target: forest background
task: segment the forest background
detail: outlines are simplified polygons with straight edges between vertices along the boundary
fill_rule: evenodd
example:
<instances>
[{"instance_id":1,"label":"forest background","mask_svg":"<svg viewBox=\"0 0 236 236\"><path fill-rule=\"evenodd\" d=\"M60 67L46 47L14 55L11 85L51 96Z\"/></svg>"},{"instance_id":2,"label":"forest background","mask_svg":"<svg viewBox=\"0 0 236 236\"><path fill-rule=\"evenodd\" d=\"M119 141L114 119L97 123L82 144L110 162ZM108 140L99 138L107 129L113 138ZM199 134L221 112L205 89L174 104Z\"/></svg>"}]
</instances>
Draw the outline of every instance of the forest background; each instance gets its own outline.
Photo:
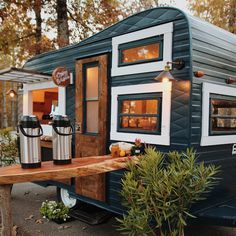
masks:
<instances>
[{"instance_id":1,"label":"forest background","mask_svg":"<svg viewBox=\"0 0 236 236\"><path fill-rule=\"evenodd\" d=\"M162 5L166 5L164 0L0 0L0 70L9 67L16 67L21 68L27 60L35 55L50 51L71 44L77 43L86 38L133 14L144 10ZM236 34L236 0L170 0L167 2L174 6L177 3L186 3L189 13L197 16L231 32ZM17 90L17 84L9 82L0 81L0 128L15 127L17 120L17 110L16 100L12 100L6 94L9 89Z\"/></svg>"}]
</instances>

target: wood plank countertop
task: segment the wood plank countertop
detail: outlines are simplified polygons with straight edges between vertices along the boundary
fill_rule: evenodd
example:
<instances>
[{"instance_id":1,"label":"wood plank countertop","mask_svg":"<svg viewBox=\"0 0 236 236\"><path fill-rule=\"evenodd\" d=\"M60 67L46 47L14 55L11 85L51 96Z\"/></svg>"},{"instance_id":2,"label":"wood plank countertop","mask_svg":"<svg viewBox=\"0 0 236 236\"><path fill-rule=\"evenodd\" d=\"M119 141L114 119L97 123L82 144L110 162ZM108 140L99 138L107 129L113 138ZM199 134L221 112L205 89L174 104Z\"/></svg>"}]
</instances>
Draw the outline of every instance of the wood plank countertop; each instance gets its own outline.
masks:
<instances>
[{"instance_id":1,"label":"wood plank countertop","mask_svg":"<svg viewBox=\"0 0 236 236\"><path fill-rule=\"evenodd\" d=\"M126 167L126 163L128 159L127 157L123 157L113 158L109 155L110 156L98 156L79 158L73 158L71 164L63 165L54 165L52 161L42 162L42 167L33 169L22 169L20 165L15 165L7 167L0 167L0 185L12 184L16 183L25 182L39 181L48 180L56 180L74 177L90 176L91 175L103 173L112 171L122 169Z\"/></svg>"}]
</instances>

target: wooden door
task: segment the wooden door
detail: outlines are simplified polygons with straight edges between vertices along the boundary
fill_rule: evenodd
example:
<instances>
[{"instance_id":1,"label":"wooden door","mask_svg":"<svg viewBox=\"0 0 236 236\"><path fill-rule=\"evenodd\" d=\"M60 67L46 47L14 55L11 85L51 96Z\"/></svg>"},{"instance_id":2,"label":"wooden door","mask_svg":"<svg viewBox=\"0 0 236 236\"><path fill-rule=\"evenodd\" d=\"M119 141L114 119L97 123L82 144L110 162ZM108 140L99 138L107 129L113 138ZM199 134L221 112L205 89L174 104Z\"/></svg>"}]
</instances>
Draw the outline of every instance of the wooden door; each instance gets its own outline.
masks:
<instances>
[{"instance_id":1,"label":"wooden door","mask_svg":"<svg viewBox=\"0 0 236 236\"><path fill-rule=\"evenodd\" d=\"M107 79L107 55L100 56L78 60L76 64L76 120L80 127L80 132L76 136L76 157L97 156L106 154L107 134L108 130L107 103L108 90ZM88 197L98 200L105 201L105 174L100 174L87 177L76 178L76 193Z\"/></svg>"}]
</instances>

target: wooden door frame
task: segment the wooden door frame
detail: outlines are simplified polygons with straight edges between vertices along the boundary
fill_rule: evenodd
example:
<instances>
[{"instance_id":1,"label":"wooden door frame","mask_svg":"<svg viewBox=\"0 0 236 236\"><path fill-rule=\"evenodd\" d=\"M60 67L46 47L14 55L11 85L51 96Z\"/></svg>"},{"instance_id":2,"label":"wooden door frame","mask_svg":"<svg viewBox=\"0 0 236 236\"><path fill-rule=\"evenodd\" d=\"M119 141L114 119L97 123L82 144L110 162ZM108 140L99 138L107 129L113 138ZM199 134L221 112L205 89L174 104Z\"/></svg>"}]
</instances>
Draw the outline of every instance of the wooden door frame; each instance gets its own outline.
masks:
<instances>
[{"instance_id":1,"label":"wooden door frame","mask_svg":"<svg viewBox=\"0 0 236 236\"><path fill-rule=\"evenodd\" d=\"M93 152L93 156L105 155L107 150L108 134L110 127L109 128L108 105L108 67L108 54L103 54L103 55L80 59L76 63L76 83L75 106L75 117L77 122L81 123L81 128L80 133L76 135L75 146L75 157L81 157L92 154ZM98 98L99 103L98 118L98 134L88 134L84 133L85 113L84 107L85 85L85 75L84 70L85 66L97 62L98 64L99 87ZM76 193L94 199L102 201L106 201L106 185L105 174L99 174L86 177L76 178L75 187ZM85 145L81 145L81 143L85 143Z\"/></svg>"},{"instance_id":2,"label":"wooden door frame","mask_svg":"<svg viewBox=\"0 0 236 236\"><path fill-rule=\"evenodd\" d=\"M84 97L84 79L80 80L79 76L81 75L84 76L83 67L83 65L88 64L94 62L98 62L99 66L99 75L101 79L101 84L104 85L100 87L99 95L106 97L105 106L103 106L103 111L102 113L100 109L99 111L99 129L98 134L99 138L102 134L106 144L108 140L109 123L108 114L108 72L107 68L108 64L108 54L103 54L103 55L86 58L80 59L76 62L76 83L75 106L75 117L77 122L82 120L81 125L81 129L80 131L82 135L84 131L83 123L84 125L84 111L83 107ZM106 154L107 146L105 145L106 146L100 147L100 151L99 155L101 155ZM76 141L75 150L75 156L77 157L81 156L77 153L77 143ZM78 121L78 113L82 114L81 119L80 117ZM99 108L101 104L99 101Z\"/></svg>"}]
</instances>

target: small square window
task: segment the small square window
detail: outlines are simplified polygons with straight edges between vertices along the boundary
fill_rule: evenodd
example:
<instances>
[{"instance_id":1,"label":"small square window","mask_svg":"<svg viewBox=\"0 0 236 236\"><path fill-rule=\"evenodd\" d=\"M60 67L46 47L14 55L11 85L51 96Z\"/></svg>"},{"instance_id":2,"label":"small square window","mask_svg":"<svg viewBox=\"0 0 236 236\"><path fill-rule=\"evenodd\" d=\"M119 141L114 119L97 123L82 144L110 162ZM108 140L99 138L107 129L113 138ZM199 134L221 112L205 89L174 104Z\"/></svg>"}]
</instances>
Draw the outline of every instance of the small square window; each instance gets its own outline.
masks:
<instances>
[{"instance_id":1,"label":"small square window","mask_svg":"<svg viewBox=\"0 0 236 236\"><path fill-rule=\"evenodd\" d=\"M119 45L119 66L124 66L136 64L143 63L158 61L163 60L163 35L160 35L162 36L148 38L131 42L122 44Z\"/></svg>"},{"instance_id":2,"label":"small square window","mask_svg":"<svg viewBox=\"0 0 236 236\"><path fill-rule=\"evenodd\" d=\"M223 96L211 94L210 99L211 108L210 115L210 134L213 135L231 134L235 134L236 132L236 99L232 97L228 96Z\"/></svg>"},{"instance_id":3,"label":"small square window","mask_svg":"<svg viewBox=\"0 0 236 236\"><path fill-rule=\"evenodd\" d=\"M161 126L160 122L161 114L161 102L162 98L160 93L152 93L150 94L144 94L124 95L118 96L118 131L123 132L136 133L134 132L143 133L150 133L161 134Z\"/></svg>"}]
</instances>

